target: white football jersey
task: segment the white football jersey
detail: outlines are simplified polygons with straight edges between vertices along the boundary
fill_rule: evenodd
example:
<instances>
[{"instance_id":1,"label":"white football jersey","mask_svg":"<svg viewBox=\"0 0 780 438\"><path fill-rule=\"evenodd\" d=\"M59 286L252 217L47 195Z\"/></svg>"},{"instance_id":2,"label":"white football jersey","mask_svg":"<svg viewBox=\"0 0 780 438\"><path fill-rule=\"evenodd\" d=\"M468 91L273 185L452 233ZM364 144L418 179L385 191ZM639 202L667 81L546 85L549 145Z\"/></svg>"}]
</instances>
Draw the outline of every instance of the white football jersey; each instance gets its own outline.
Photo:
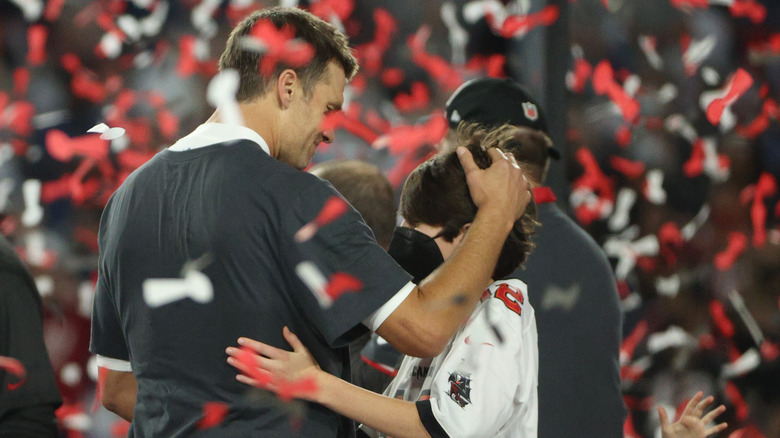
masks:
<instances>
[{"instance_id":1,"label":"white football jersey","mask_svg":"<svg viewBox=\"0 0 780 438\"><path fill-rule=\"evenodd\" d=\"M536 437L538 410L537 397L538 353L536 324L534 310L528 301L526 284L516 279L506 279L491 284L467 321L440 355L429 360L405 356L396 377L384 392L385 396L416 402L422 421L432 436L467 437L510 437L517 438ZM385 437L363 426L363 430L373 437Z\"/></svg>"}]
</instances>

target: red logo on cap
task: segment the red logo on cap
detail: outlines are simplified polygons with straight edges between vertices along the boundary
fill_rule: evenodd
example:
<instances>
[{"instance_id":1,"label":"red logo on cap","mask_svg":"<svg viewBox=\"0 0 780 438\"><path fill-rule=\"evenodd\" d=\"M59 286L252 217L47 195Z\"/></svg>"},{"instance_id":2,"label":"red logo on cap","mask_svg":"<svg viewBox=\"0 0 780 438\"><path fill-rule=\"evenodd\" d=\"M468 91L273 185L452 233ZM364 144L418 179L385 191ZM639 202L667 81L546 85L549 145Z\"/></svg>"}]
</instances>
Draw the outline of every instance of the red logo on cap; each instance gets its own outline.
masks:
<instances>
[{"instance_id":1,"label":"red logo on cap","mask_svg":"<svg viewBox=\"0 0 780 438\"><path fill-rule=\"evenodd\" d=\"M522 107L524 111L524 114L526 118L532 121L536 121L538 118L538 113L537 108L535 104L530 102L523 102Z\"/></svg>"}]
</instances>

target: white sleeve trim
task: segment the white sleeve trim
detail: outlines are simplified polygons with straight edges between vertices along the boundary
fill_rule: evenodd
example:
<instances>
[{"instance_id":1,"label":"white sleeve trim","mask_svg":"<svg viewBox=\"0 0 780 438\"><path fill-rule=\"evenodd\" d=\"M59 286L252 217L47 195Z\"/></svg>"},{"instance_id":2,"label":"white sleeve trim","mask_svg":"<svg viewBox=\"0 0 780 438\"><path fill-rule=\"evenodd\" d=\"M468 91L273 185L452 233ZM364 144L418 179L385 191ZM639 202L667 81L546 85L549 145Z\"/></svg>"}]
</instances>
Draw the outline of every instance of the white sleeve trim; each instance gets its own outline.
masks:
<instances>
[{"instance_id":1,"label":"white sleeve trim","mask_svg":"<svg viewBox=\"0 0 780 438\"><path fill-rule=\"evenodd\" d=\"M361 322L373 332L375 332L384 322L400 305L417 286L411 281L404 286L389 300L377 310Z\"/></svg>"},{"instance_id":2,"label":"white sleeve trim","mask_svg":"<svg viewBox=\"0 0 780 438\"><path fill-rule=\"evenodd\" d=\"M109 369L114 371L127 372L132 372L132 367L130 362L128 361L101 356L97 355L96 361L98 366Z\"/></svg>"}]
</instances>

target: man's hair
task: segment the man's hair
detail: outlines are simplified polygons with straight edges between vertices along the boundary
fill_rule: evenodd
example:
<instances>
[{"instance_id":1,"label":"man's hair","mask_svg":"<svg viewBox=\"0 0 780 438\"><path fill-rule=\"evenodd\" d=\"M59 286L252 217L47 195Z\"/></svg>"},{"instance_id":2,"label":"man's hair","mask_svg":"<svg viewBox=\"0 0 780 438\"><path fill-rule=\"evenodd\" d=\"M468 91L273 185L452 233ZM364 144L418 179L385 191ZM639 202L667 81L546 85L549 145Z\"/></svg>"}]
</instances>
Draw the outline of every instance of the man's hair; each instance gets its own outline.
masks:
<instances>
[{"instance_id":1,"label":"man's hair","mask_svg":"<svg viewBox=\"0 0 780 438\"><path fill-rule=\"evenodd\" d=\"M528 176L538 183L542 183L545 179L550 160L548 149L553 146L551 139L542 131L526 127L505 124L495 128L489 128L476 124L467 124L462 122L459 126L457 133L457 145L468 142L471 137L476 138L483 144L489 144L506 152L512 153L519 165Z\"/></svg>"},{"instance_id":2,"label":"man's hair","mask_svg":"<svg viewBox=\"0 0 780 438\"><path fill-rule=\"evenodd\" d=\"M347 37L332 25L308 12L295 8L273 7L253 13L240 22L232 31L227 41L226 47L219 60L219 70L234 69L238 71L240 78L240 83L236 98L240 102L250 101L266 93L273 86L273 81L284 70L290 68L296 72L301 80L305 95L310 95L315 84L323 78L327 71L327 64L332 60L336 60L344 70L346 78L350 80L358 71L358 62L349 47ZM242 41L256 24L263 20L269 20L278 30L288 26L294 30L294 37L311 45L314 50L314 55L310 62L300 66L292 66L281 61L277 63L271 77L264 76L259 72L260 54L244 48Z\"/></svg>"},{"instance_id":3,"label":"man's hair","mask_svg":"<svg viewBox=\"0 0 780 438\"><path fill-rule=\"evenodd\" d=\"M392 186L378 167L360 160L346 160L344 161L329 161L314 166L310 169L311 173L331 183L361 215L366 223L373 232L378 244L384 248L388 248L395 225L395 202Z\"/></svg>"},{"instance_id":4,"label":"man's hair","mask_svg":"<svg viewBox=\"0 0 780 438\"><path fill-rule=\"evenodd\" d=\"M465 177L465 173L455 152L452 151L430 159L419 166L411 173L403 187L399 211L402 217L412 226L425 224L442 227L441 236L450 242L457 236L464 225L473 222L478 208L472 200ZM496 280L506 277L525 261L527 256L534 247L531 237L537 225L535 204L532 202L521 217L515 223L503 246L492 278ZM471 152L478 167L482 169L488 168L493 163L487 152L488 148L497 146L495 136L487 137L478 127L466 126L459 129L458 146L465 146Z\"/></svg>"}]
</instances>

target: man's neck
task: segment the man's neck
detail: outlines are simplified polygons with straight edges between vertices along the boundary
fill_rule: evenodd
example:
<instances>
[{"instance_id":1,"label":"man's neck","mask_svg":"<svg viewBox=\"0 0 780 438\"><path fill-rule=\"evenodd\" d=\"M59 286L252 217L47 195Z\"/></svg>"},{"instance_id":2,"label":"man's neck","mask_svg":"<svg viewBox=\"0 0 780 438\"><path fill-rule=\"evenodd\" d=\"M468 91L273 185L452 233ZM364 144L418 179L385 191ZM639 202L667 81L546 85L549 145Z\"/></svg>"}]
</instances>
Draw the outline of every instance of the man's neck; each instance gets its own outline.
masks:
<instances>
[{"instance_id":1,"label":"man's neck","mask_svg":"<svg viewBox=\"0 0 780 438\"><path fill-rule=\"evenodd\" d=\"M243 118L244 125L256 132L264 139L269 148L271 156L277 157L278 153L278 140L276 127L278 123L278 117L274 117L275 112L270 108L264 98L260 98L253 101L244 103L238 103L239 109ZM206 121L206 123L224 123L221 117L219 108L217 108L211 116Z\"/></svg>"}]
</instances>

